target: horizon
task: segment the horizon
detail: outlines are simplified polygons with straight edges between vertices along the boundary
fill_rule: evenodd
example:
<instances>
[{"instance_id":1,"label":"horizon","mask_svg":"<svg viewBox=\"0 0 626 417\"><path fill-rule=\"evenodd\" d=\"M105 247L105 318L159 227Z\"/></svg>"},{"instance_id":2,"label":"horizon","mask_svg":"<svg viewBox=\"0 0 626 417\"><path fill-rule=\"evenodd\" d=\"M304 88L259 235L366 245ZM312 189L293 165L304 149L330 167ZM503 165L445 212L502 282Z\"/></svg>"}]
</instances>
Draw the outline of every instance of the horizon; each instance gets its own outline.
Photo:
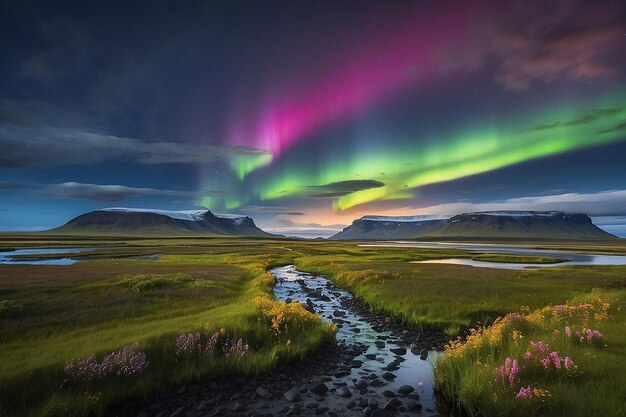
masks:
<instances>
[{"instance_id":1,"label":"horizon","mask_svg":"<svg viewBox=\"0 0 626 417\"><path fill-rule=\"evenodd\" d=\"M36 2L0 3L4 62L0 98L0 231L39 231L60 226L77 215L111 205L181 211L208 209L215 213L247 215L267 232L303 237L329 237L363 216L453 215L467 212L515 210L587 213L596 225L615 235L626 238L626 108L626 4L609 1L556 4L534 1L521 4L400 2L320 2L296 4L278 1L264 4L188 2L184 8L157 1L148 11L143 4L126 5L121 15L110 5Z\"/></svg>"}]
</instances>

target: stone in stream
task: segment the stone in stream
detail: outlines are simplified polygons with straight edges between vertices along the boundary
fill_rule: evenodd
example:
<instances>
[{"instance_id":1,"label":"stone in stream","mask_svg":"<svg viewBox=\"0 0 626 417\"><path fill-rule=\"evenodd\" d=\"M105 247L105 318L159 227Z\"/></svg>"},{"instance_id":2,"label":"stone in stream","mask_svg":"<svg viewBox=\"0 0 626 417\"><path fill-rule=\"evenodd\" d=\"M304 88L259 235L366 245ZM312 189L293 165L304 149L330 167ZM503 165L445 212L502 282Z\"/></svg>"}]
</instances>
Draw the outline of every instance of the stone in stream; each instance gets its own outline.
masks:
<instances>
[{"instance_id":1,"label":"stone in stream","mask_svg":"<svg viewBox=\"0 0 626 417\"><path fill-rule=\"evenodd\" d=\"M352 400L346 404L346 407L350 409L355 408L357 404L356 401Z\"/></svg>"},{"instance_id":2,"label":"stone in stream","mask_svg":"<svg viewBox=\"0 0 626 417\"><path fill-rule=\"evenodd\" d=\"M425 360L428 356L428 350L424 348L420 350L420 359Z\"/></svg>"},{"instance_id":3,"label":"stone in stream","mask_svg":"<svg viewBox=\"0 0 626 417\"><path fill-rule=\"evenodd\" d=\"M329 390L327 386L323 383L319 383L309 388L312 393L319 395L325 394Z\"/></svg>"},{"instance_id":4,"label":"stone in stream","mask_svg":"<svg viewBox=\"0 0 626 417\"><path fill-rule=\"evenodd\" d=\"M386 380L392 380L396 378L396 375L390 372L386 372L381 376Z\"/></svg>"},{"instance_id":5,"label":"stone in stream","mask_svg":"<svg viewBox=\"0 0 626 417\"><path fill-rule=\"evenodd\" d=\"M365 380L359 380L359 381L355 383L356 388L362 390L360 389L365 389L369 385L367 381Z\"/></svg>"},{"instance_id":6,"label":"stone in stream","mask_svg":"<svg viewBox=\"0 0 626 417\"><path fill-rule=\"evenodd\" d=\"M352 392L350 390L347 386L342 386L344 387L339 388L338 393L341 397L347 398L352 396Z\"/></svg>"},{"instance_id":7,"label":"stone in stream","mask_svg":"<svg viewBox=\"0 0 626 417\"><path fill-rule=\"evenodd\" d=\"M255 391L257 395L261 397L266 398L270 396L270 391L265 388L261 386L258 386Z\"/></svg>"},{"instance_id":8,"label":"stone in stream","mask_svg":"<svg viewBox=\"0 0 626 417\"><path fill-rule=\"evenodd\" d=\"M414 400L409 400L407 403L407 409L415 411L419 411L422 409L422 405L418 402Z\"/></svg>"},{"instance_id":9,"label":"stone in stream","mask_svg":"<svg viewBox=\"0 0 626 417\"><path fill-rule=\"evenodd\" d=\"M387 411L383 409L376 409L370 414L368 415L371 417L389 417L391 414Z\"/></svg>"},{"instance_id":10,"label":"stone in stream","mask_svg":"<svg viewBox=\"0 0 626 417\"><path fill-rule=\"evenodd\" d=\"M360 368L363 364L363 362L359 360L353 360L350 362L350 366L353 368Z\"/></svg>"},{"instance_id":11,"label":"stone in stream","mask_svg":"<svg viewBox=\"0 0 626 417\"><path fill-rule=\"evenodd\" d=\"M296 388L292 388L284 393L284 396L287 401L292 402L297 402L301 400L301 397L299 392Z\"/></svg>"},{"instance_id":12,"label":"stone in stream","mask_svg":"<svg viewBox=\"0 0 626 417\"><path fill-rule=\"evenodd\" d=\"M386 365L385 369L388 371L394 371L399 369L399 366L397 362L393 361Z\"/></svg>"},{"instance_id":13,"label":"stone in stream","mask_svg":"<svg viewBox=\"0 0 626 417\"><path fill-rule=\"evenodd\" d=\"M403 347L399 347L395 348L390 348L389 350L393 353L400 356L403 355L405 355L407 353L407 349Z\"/></svg>"},{"instance_id":14,"label":"stone in stream","mask_svg":"<svg viewBox=\"0 0 626 417\"><path fill-rule=\"evenodd\" d=\"M382 392L382 395L389 398L392 398L396 396L394 392L390 390L386 390Z\"/></svg>"},{"instance_id":15,"label":"stone in stream","mask_svg":"<svg viewBox=\"0 0 626 417\"><path fill-rule=\"evenodd\" d=\"M294 405L290 406L285 415L289 417L299 415L301 411L300 407L297 405Z\"/></svg>"},{"instance_id":16,"label":"stone in stream","mask_svg":"<svg viewBox=\"0 0 626 417\"><path fill-rule=\"evenodd\" d=\"M375 379L370 382L370 385L374 387L380 387L386 384L385 383L379 379Z\"/></svg>"},{"instance_id":17,"label":"stone in stream","mask_svg":"<svg viewBox=\"0 0 626 417\"><path fill-rule=\"evenodd\" d=\"M393 398L387 402L383 408L386 410L393 411L397 410L398 408L402 406L402 402L396 398Z\"/></svg>"},{"instance_id":18,"label":"stone in stream","mask_svg":"<svg viewBox=\"0 0 626 417\"><path fill-rule=\"evenodd\" d=\"M366 354L364 355L367 359L372 360L376 359L376 354Z\"/></svg>"},{"instance_id":19,"label":"stone in stream","mask_svg":"<svg viewBox=\"0 0 626 417\"><path fill-rule=\"evenodd\" d=\"M334 373L334 376L337 378L341 378L349 375L350 373L350 371L346 369L342 369L344 370L340 370Z\"/></svg>"},{"instance_id":20,"label":"stone in stream","mask_svg":"<svg viewBox=\"0 0 626 417\"><path fill-rule=\"evenodd\" d=\"M402 385L400 388L399 386L398 393L401 395L405 396L415 391L414 387L413 387L409 385Z\"/></svg>"},{"instance_id":21,"label":"stone in stream","mask_svg":"<svg viewBox=\"0 0 626 417\"><path fill-rule=\"evenodd\" d=\"M376 347L380 348L384 348L385 346L385 342L381 341L375 341L374 343Z\"/></svg>"}]
</instances>

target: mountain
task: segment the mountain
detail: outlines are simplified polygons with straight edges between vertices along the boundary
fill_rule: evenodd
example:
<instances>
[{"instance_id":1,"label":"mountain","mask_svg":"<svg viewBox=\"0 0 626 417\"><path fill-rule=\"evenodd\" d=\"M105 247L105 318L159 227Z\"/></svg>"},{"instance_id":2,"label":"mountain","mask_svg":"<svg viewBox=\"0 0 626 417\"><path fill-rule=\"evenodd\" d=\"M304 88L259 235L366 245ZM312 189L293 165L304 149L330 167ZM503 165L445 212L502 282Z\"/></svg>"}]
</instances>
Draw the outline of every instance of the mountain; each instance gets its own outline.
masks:
<instances>
[{"instance_id":1,"label":"mountain","mask_svg":"<svg viewBox=\"0 0 626 417\"><path fill-rule=\"evenodd\" d=\"M50 231L64 233L87 233L110 234L126 233L147 234L196 234L230 236L269 237L274 236L258 228L251 217L231 215L215 215L210 210L187 211L173 211L146 209L116 208L107 208L86 213L72 219L64 225Z\"/></svg>"},{"instance_id":2,"label":"mountain","mask_svg":"<svg viewBox=\"0 0 626 417\"><path fill-rule=\"evenodd\" d=\"M494 211L492 212L482 212L466 213L446 218L436 218L424 216L404 216L400 217L378 216L365 216L357 220L329 239L335 240L382 240L444 238L524 238L555 239L606 239L615 237L594 225L587 214L573 214L561 212L517 211Z\"/></svg>"}]
</instances>

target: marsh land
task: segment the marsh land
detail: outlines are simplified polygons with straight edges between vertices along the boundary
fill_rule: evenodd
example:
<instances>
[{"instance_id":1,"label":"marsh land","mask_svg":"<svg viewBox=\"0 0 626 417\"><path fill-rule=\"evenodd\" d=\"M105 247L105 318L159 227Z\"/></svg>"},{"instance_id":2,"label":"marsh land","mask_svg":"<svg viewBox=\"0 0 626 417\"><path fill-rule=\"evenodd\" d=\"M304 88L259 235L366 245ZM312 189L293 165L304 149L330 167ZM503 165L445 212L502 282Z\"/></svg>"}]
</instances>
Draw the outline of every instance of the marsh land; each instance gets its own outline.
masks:
<instances>
[{"instance_id":1,"label":"marsh land","mask_svg":"<svg viewBox=\"0 0 626 417\"><path fill-rule=\"evenodd\" d=\"M21 262L0 264L0 414L10 416L140 414L157 416L268 413L363 415L363 409L382 410L393 397L382 393L391 390L397 402L387 409L401 415L429 415L459 407L468 413L485 415L624 416L626 361L625 309L626 265L553 265L559 258L530 259L496 251L478 254L454 247L423 247L361 246L356 243L283 239L54 236L42 234L2 234L0 253L20 249L49 249L45 251L15 252L13 259ZM616 240L584 242L514 242L520 246L592 254L626 255L626 242ZM462 259L509 263L534 262L552 266L518 270L416 262L445 259ZM336 353L326 362L303 369L299 364L330 350ZM219 384L243 377L248 390L224 390ZM560 359L543 366L540 361L544 350ZM449 402L437 407L432 388ZM281 281L279 272L300 276ZM395 373L397 380L382 378L384 372ZM447 349L437 355L430 348L441 349L451 339ZM428 351L426 362L418 359L423 348ZM364 370L372 369L378 378L369 379ZM311 391L321 383L329 392ZM416 392L397 392L405 384ZM144 408L127 408L131 404L149 404ZM318 405L307 409L305 398ZM279 375L296 370L302 375ZM269 406L259 410L260 399Z\"/></svg>"}]
</instances>

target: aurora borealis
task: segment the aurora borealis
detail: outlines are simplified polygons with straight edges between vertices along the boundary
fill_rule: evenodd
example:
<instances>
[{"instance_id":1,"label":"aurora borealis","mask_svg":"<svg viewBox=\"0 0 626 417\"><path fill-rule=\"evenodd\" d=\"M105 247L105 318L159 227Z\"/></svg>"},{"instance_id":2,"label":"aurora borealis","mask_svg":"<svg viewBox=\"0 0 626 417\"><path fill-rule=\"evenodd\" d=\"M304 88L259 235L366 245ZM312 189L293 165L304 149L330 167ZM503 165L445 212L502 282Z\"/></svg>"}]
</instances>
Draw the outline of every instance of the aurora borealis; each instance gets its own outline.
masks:
<instances>
[{"instance_id":1,"label":"aurora borealis","mask_svg":"<svg viewBox=\"0 0 626 417\"><path fill-rule=\"evenodd\" d=\"M109 5L25 3L1 4L3 40L0 46L6 59L0 92L0 230L32 230L56 225L81 212L109 205L183 210L203 205L215 212L248 214L269 231L306 236L327 235L365 214L453 214L473 208L533 209L533 202L545 209L587 210L596 219L626 233L626 201L614 200L626 186L626 5L619 1L443 2L324 1L318 2L234 2L188 2L184 6L161 2ZM48 213L46 222L37 217L42 209Z\"/></svg>"}]
</instances>

